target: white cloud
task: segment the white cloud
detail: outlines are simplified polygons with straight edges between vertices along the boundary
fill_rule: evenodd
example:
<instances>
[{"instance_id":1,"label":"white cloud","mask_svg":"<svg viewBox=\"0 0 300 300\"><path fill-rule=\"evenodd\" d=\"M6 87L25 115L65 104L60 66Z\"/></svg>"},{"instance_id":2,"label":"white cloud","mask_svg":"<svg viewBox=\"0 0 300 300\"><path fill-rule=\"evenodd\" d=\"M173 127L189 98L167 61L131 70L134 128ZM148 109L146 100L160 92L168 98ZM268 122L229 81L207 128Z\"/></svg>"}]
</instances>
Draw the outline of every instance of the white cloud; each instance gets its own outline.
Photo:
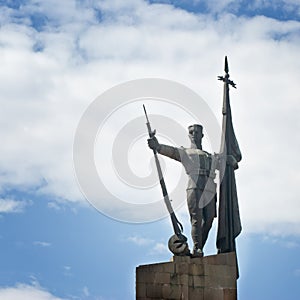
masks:
<instances>
[{"instance_id":1,"label":"white cloud","mask_svg":"<svg viewBox=\"0 0 300 300\"><path fill-rule=\"evenodd\" d=\"M73 276L72 270L71 266L66 266L68 265L64 266L63 267L63 275L69 277Z\"/></svg>"},{"instance_id":2,"label":"white cloud","mask_svg":"<svg viewBox=\"0 0 300 300\"><path fill-rule=\"evenodd\" d=\"M281 10L280 9L284 11L286 10L287 12L294 11L298 13L299 15L300 9L300 4L298 0L273 0L272 2L263 0L257 0L253 1L253 6L251 6L255 9L268 8L272 8L277 10Z\"/></svg>"},{"instance_id":3,"label":"white cloud","mask_svg":"<svg viewBox=\"0 0 300 300\"><path fill-rule=\"evenodd\" d=\"M35 188L38 194L46 194L59 199L75 202L83 200L76 183L72 163L72 146L74 133L79 120L86 107L97 95L116 84L128 80L144 77L159 77L177 81L189 86L205 98L221 121L221 108L222 88L215 77L222 74L223 56L228 54L232 78L237 82L238 90L231 93L233 114L236 131L244 157L236 174L243 226L245 231L289 232L299 234L300 206L298 199L300 173L297 167L300 163L297 150L300 144L299 133L300 126L298 117L300 112L298 82L300 66L299 57L299 35L300 23L295 21L279 21L264 17L240 17L224 13L216 17L187 12L168 5L155 4L151 5L144 1L95 1L95 7L82 6L73 0L62 6L49 1L33 1L21 7L25 12L47 14L49 21L40 32L31 27L29 19L18 16L18 23L15 23L15 11L8 9L1 12L0 49L1 128L2 146L0 151L1 189L16 188L22 190ZM101 10L103 19L100 23L93 8ZM34 51L39 44L41 51Z\"/></svg>"},{"instance_id":4,"label":"white cloud","mask_svg":"<svg viewBox=\"0 0 300 300\"><path fill-rule=\"evenodd\" d=\"M295 269L293 273L294 273L295 276L299 277L300 275L300 269Z\"/></svg>"},{"instance_id":5,"label":"white cloud","mask_svg":"<svg viewBox=\"0 0 300 300\"><path fill-rule=\"evenodd\" d=\"M86 297L90 296L90 293L88 287L84 286L83 291L83 295Z\"/></svg>"},{"instance_id":6,"label":"white cloud","mask_svg":"<svg viewBox=\"0 0 300 300\"><path fill-rule=\"evenodd\" d=\"M153 243L154 241L152 239L140 237L141 236L131 236L126 239L126 240L135 244L139 246L145 246Z\"/></svg>"},{"instance_id":7,"label":"white cloud","mask_svg":"<svg viewBox=\"0 0 300 300\"><path fill-rule=\"evenodd\" d=\"M261 0L253 0L249 1L245 0L184 0L175 0L155 1L155 0L151 2L162 2L172 4L172 3L179 7L183 7L188 6L194 8L204 7L206 9L211 13L218 15L225 12L234 13L241 11L245 14L250 13L277 13L281 17L285 17L293 12L294 16L300 15L300 5L299 0L275 0L271 1Z\"/></svg>"},{"instance_id":8,"label":"white cloud","mask_svg":"<svg viewBox=\"0 0 300 300\"><path fill-rule=\"evenodd\" d=\"M150 249L148 252L149 255L157 255L169 253L169 250L165 242L164 243L160 242L158 242L152 239L139 236L130 236L125 240L131 242L138 246L147 247L145 246L151 246L150 248L148 247Z\"/></svg>"},{"instance_id":9,"label":"white cloud","mask_svg":"<svg viewBox=\"0 0 300 300\"><path fill-rule=\"evenodd\" d=\"M49 206L47 207L55 210L58 211L62 209L61 206L62 205L59 205L55 202L48 202L47 206Z\"/></svg>"},{"instance_id":10,"label":"white cloud","mask_svg":"<svg viewBox=\"0 0 300 300\"><path fill-rule=\"evenodd\" d=\"M151 254L154 255L164 254L169 253L169 250L166 244L167 243L156 243L151 251Z\"/></svg>"},{"instance_id":11,"label":"white cloud","mask_svg":"<svg viewBox=\"0 0 300 300\"><path fill-rule=\"evenodd\" d=\"M19 201L11 199L0 199L0 213L18 213L23 212L26 206L30 205L30 202L28 201Z\"/></svg>"},{"instance_id":12,"label":"white cloud","mask_svg":"<svg viewBox=\"0 0 300 300\"><path fill-rule=\"evenodd\" d=\"M34 286L23 284L18 284L14 287L0 287L0 296L1 300L59 300L63 298L60 298L56 297L46 290L38 286Z\"/></svg>"},{"instance_id":13,"label":"white cloud","mask_svg":"<svg viewBox=\"0 0 300 300\"><path fill-rule=\"evenodd\" d=\"M37 246L44 247L50 247L52 244L48 242L42 241L34 241L33 244Z\"/></svg>"},{"instance_id":14,"label":"white cloud","mask_svg":"<svg viewBox=\"0 0 300 300\"><path fill-rule=\"evenodd\" d=\"M269 243L276 244L284 248L291 249L299 248L300 246L298 242L293 239L293 237L288 237L284 238L283 236L275 236L277 235L269 236L271 235L267 235L263 237L263 241Z\"/></svg>"},{"instance_id":15,"label":"white cloud","mask_svg":"<svg viewBox=\"0 0 300 300\"><path fill-rule=\"evenodd\" d=\"M219 13L225 11L231 10L235 10L240 7L241 4L239 3L242 1L226 0L214 0L210 1L205 1L208 7L208 9L214 13Z\"/></svg>"}]
</instances>

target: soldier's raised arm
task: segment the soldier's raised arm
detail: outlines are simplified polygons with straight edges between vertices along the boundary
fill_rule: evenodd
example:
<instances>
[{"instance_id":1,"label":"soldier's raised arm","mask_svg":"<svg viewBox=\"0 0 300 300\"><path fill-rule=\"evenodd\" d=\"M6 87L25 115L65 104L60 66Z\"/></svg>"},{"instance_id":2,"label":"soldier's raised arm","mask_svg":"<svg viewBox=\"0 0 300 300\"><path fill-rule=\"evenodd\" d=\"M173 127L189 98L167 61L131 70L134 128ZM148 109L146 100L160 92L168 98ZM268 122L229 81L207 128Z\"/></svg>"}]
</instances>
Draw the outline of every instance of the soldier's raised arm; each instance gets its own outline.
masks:
<instances>
[{"instance_id":1,"label":"soldier's raised arm","mask_svg":"<svg viewBox=\"0 0 300 300\"><path fill-rule=\"evenodd\" d=\"M152 150L156 150L159 154L163 155L178 161L180 162L181 160L179 149L175 147L167 145L161 144L160 144L155 136L153 137L148 139L148 145Z\"/></svg>"}]
</instances>

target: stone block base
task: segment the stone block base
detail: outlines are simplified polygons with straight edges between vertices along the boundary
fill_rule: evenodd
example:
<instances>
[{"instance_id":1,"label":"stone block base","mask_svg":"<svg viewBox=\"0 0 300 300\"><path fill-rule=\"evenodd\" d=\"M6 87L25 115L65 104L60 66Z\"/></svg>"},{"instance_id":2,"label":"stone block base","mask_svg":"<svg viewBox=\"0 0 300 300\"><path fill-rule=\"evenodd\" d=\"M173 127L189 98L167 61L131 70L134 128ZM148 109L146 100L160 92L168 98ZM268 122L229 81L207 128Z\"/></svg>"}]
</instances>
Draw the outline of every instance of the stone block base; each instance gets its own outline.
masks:
<instances>
[{"instance_id":1,"label":"stone block base","mask_svg":"<svg viewBox=\"0 0 300 300\"><path fill-rule=\"evenodd\" d=\"M236 286L237 274L236 260L235 253L231 253L221 254L199 258L195 258L174 256L173 261L169 262L147 265L143 265L136 268L136 300L162 299L201 300L237 300L237 290Z\"/></svg>"}]
</instances>

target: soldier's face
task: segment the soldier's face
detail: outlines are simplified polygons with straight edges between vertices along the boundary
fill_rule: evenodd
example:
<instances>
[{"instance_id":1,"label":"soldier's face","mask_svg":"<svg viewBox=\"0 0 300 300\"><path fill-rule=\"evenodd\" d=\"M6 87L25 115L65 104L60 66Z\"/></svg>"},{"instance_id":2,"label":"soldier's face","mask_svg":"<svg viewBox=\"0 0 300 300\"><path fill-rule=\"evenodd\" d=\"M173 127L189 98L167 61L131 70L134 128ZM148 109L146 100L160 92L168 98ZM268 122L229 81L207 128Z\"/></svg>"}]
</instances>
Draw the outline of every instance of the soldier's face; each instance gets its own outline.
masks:
<instances>
[{"instance_id":1,"label":"soldier's face","mask_svg":"<svg viewBox=\"0 0 300 300\"><path fill-rule=\"evenodd\" d=\"M202 131L200 128L196 127L190 127L189 130L189 135L192 140L196 142L201 142L203 136Z\"/></svg>"}]
</instances>

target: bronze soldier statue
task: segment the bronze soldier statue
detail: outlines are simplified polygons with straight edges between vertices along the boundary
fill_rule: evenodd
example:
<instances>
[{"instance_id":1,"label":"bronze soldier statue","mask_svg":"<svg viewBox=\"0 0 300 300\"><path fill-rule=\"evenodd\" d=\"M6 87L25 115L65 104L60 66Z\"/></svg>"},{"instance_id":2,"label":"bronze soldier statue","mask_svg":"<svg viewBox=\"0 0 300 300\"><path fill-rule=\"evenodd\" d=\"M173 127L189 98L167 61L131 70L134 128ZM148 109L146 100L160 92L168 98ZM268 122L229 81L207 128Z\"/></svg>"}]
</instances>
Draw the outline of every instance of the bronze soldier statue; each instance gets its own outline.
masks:
<instances>
[{"instance_id":1,"label":"bronze soldier statue","mask_svg":"<svg viewBox=\"0 0 300 300\"><path fill-rule=\"evenodd\" d=\"M194 243L193 256L203 256L203 248L207 239L210 228L211 229L213 221L216 216L216 184L214 181L216 175L215 171L218 166L219 157L217 154L212 155L202 149L203 127L197 124L195 124L188 127L189 137L191 141L191 145L190 148L179 147L181 148L160 144L155 136L148 139L148 144L150 148L165 156L172 158L182 163L189 178L187 189L187 201L191 222L191 235Z\"/></svg>"},{"instance_id":2,"label":"bronze soldier statue","mask_svg":"<svg viewBox=\"0 0 300 300\"><path fill-rule=\"evenodd\" d=\"M182 163L189 178L187 189L187 202L192 226L191 233L194 244L193 256L203 256L203 248L205 244L214 219L216 216L216 196L215 169L219 170L220 185L219 202L219 214L217 238L217 243L218 253L236 252L235 240L242 230L240 218L235 177L234 171L238 168L238 163L242 158L238 143L233 128L229 96L229 86L236 88L236 84L230 79L227 56L225 58L224 76L218 76L218 79L224 82L223 108L222 111L223 117L221 147L219 154L210 154L202 149L203 128L201 125L195 124L188 127L189 137L191 141L191 148L176 147L160 144L155 136L155 131L151 130L149 121L144 107L149 135L148 144L154 153L164 199L171 217L175 234L169 239L169 249L176 255L184 255L188 252L187 239L182 233L182 228L180 223L176 217L171 205L163 178L157 155L158 153L176 160Z\"/></svg>"}]
</instances>

